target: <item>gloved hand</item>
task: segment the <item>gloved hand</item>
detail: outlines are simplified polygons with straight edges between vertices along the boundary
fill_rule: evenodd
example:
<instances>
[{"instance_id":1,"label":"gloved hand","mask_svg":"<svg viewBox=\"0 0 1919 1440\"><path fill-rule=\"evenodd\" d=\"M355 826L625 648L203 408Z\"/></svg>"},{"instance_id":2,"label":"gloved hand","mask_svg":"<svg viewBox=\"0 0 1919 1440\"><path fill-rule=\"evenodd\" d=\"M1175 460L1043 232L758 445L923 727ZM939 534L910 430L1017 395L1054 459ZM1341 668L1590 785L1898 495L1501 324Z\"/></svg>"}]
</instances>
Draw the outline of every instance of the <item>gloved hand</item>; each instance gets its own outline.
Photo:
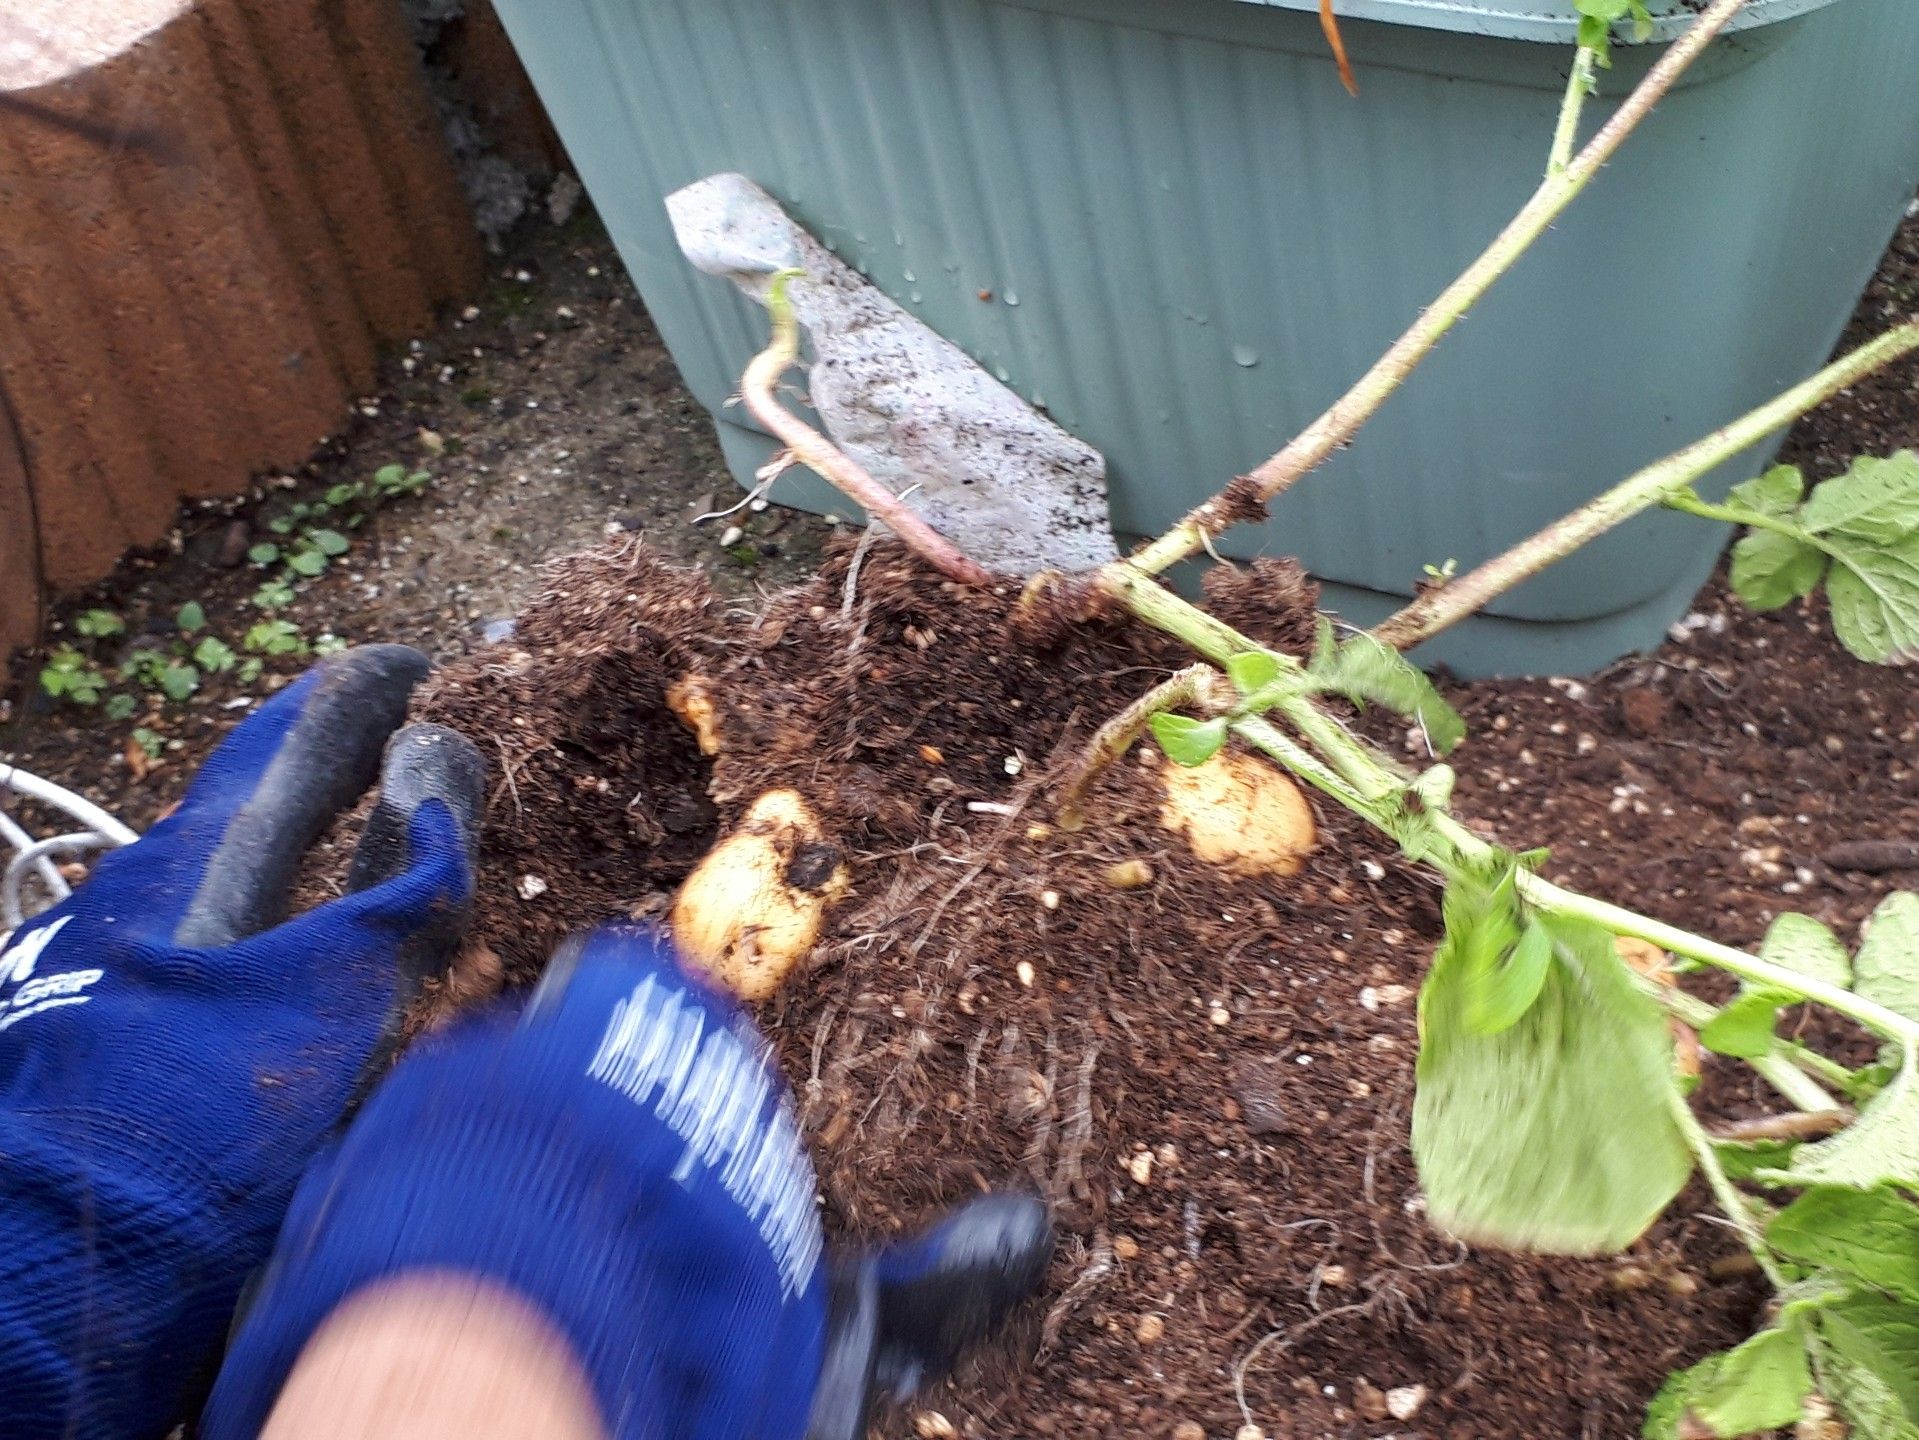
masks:
<instances>
[{"instance_id":1,"label":"gloved hand","mask_svg":"<svg viewBox=\"0 0 1919 1440\"><path fill-rule=\"evenodd\" d=\"M344 1300L388 1277L447 1271L489 1281L533 1305L568 1341L616 1440L698 1437L702 1440L859 1440L876 1387L909 1388L935 1376L1036 1286L1050 1252L1050 1224L1039 1200L1001 1195L973 1202L921 1239L836 1262L824 1257L814 1177L779 1079L759 1038L732 1002L685 973L658 932L629 923L567 942L523 1011L505 1007L415 1046L300 1187L264 1281L240 1324L201 1424L201 1440L253 1440L307 1340Z\"/></svg>"},{"instance_id":2,"label":"gloved hand","mask_svg":"<svg viewBox=\"0 0 1919 1440\"><path fill-rule=\"evenodd\" d=\"M105 857L73 896L20 929L0 958L0 1427L9 1440L145 1440L165 1434L207 1385L243 1282L267 1256L299 1176L392 1047L407 999L450 955L468 908L484 771L471 745L450 731L418 725L393 734L427 662L411 648L378 645L332 657L258 708L210 756L177 810L133 845ZM328 821L372 782L386 750L382 793L353 858L348 894L275 927L302 854Z\"/></svg>"}]
</instances>

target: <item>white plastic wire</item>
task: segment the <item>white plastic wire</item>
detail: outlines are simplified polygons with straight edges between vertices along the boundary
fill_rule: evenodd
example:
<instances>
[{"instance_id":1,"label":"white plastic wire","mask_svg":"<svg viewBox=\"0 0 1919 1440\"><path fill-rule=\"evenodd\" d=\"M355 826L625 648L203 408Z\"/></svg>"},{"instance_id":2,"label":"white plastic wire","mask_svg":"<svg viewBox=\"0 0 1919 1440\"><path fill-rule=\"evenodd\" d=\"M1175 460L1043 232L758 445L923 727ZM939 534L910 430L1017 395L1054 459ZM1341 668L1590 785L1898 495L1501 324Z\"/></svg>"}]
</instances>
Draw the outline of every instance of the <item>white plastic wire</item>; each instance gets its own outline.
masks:
<instances>
[{"instance_id":1,"label":"white plastic wire","mask_svg":"<svg viewBox=\"0 0 1919 1440\"><path fill-rule=\"evenodd\" d=\"M17 767L0 764L0 839L13 853L0 876L0 948L27 917L27 882L30 875L37 879L50 904L65 898L71 889L54 861L54 857L131 844L138 835L105 810L64 787ZM38 841L6 811L9 795L35 800L78 824L83 829Z\"/></svg>"}]
</instances>

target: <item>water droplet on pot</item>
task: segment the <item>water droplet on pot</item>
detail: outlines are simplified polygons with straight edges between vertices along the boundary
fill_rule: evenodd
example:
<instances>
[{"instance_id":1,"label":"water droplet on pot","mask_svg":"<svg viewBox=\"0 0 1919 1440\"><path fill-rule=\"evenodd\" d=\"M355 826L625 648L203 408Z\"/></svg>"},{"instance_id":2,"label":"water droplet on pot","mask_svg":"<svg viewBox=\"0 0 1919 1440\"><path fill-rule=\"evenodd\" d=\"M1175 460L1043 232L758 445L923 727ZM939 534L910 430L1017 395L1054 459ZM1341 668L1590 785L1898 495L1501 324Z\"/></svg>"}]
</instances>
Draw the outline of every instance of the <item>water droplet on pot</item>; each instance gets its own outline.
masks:
<instances>
[{"instance_id":1,"label":"water droplet on pot","mask_svg":"<svg viewBox=\"0 0 1919 1440\"><path fill-rule=\"evenodd\" d=\"M1241 345L1234 347L1232 355L1236 364L1245 368L1251 368L1258 364L1260 358L1258 352L1249 346Z\"/></svg>"},{"instance_id":2,"label":"water droplet on pot","mask_svg":"<svg viewBox=\"0 0 1919 1440\"><path fill-rule=\"evenodd\" d=\"M1019 298L1015 292L1008 290L1003 293L1004 302L1009 306L1017 307L1020 303Z\"/></svg>"}]
</instances>

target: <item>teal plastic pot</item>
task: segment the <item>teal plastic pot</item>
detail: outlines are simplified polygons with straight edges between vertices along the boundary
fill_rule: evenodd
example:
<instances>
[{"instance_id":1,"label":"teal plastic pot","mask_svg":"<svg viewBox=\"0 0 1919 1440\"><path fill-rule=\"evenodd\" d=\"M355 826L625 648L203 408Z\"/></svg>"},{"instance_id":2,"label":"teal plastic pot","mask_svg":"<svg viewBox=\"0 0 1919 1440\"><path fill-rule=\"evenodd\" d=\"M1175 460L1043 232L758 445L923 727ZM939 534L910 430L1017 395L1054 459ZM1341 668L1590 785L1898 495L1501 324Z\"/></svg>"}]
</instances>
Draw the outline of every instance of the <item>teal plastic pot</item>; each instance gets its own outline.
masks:
<instances>
[{"instance_id":1,"label":"teal plastic pot","mask_svg":"<svg viewBox=\"0 0 1919 1440\"><path fill-rule=\"evenodd\" d=\"M1342 91L1308 0L495 0L508 28L688 385L715 415L734 472L746 479L771 447L723 403L766 332L763 314L680 257L662 201L671 190L720 170L745 172L883 289L1108 456L1113 527L1123 540L1156 533L1230 477L1261 461L1336 397L1523 203L1539 179L1571 52L1571 0L1338 0L1362 95ZM1756 0L1570 211L1346 451L1221 549L1301 555L1346 614L1366 622L1396 606L1428 563L1472 564L1804 376L1827 356L1919 177L1919 4L1912 0ZM1701 521L1645 516L1531 582L1420 653L1469 674L1583 671L1657 640L1707 576L1726 535ZM1603 95L1623 96L1658 45L1622 51ZM782 497L820 509L848 508L805 478ZM1741 479L1767 457L1755 451L1716 479Z\"/></svg>"}]
</instances>

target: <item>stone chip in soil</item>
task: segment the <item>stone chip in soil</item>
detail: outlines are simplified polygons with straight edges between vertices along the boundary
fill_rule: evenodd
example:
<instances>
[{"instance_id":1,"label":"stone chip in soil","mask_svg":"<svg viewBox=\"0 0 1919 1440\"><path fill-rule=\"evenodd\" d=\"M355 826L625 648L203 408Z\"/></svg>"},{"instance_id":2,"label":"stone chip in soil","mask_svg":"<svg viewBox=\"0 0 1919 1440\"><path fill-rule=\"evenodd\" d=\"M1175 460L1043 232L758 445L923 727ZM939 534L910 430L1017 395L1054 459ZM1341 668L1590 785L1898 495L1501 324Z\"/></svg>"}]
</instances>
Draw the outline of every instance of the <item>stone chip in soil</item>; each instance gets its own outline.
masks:
<instances>
[{"instance_id":1,"label":"stone chip in soil","mask_svg":"<svg viewBox=\"0 0 1919 1440\"><path fill-rule=\"evenodd\" d=\"M531 979L564 933L612 913L661 914L674 884L762 790L788 784L805 794L849 854L855 881L806 970L759 1013L795 1089L836 1233L883 1238L990 1184L1037 1187L1057 1206L1064 1239L1042 1301L927 1404L968 1434L1123 1436L1237 1433L1236 1365L1255 1421L1272 1437L1391 1433L1401 1422L1356 1411L1355 1376L1383 1395L1425 1389L1416 1425L1430 1435L1636 1435L1645 1403L1668 1371L1748 1334L1761 1298L1747 1281L1699 1282L1733 1247L1699 1195L1685 1195L1628 1258L1661 1282L1631 1290L1610 1283L1621 1261L1549 1261L1459 1249L1425 1223L1407 1143L1415 1043L1413 1006L1365 1006L1361 991L1417 986L1439 926L1436 890L1354 822L1321 806L1321 847L1294 880L1235 880L1191 861L1157 824L1152 766L1124 760L1095 788L1087 831L1052 835L1047 786L1099 722L1185 661L1175 645L1106 620L1043 628L1017 623L1015 584L984 595L948 585L889 542L832 555L814 583L735 612L631 539L556 564L513 640L441 671L419 709L474 736L494 769L476 929L517 982ZM707 758L664 701L667 687L691 670L706 676L720 708L721 753ZM1297 639L1307 610L1262 614L1246 593L1224 598L1247 629ZM1134 860L1150 866L1150 883L1118 891L1103 877ZM514 887L529 872L548 881L531 899Z\"/></svg>"}]
</instances>

